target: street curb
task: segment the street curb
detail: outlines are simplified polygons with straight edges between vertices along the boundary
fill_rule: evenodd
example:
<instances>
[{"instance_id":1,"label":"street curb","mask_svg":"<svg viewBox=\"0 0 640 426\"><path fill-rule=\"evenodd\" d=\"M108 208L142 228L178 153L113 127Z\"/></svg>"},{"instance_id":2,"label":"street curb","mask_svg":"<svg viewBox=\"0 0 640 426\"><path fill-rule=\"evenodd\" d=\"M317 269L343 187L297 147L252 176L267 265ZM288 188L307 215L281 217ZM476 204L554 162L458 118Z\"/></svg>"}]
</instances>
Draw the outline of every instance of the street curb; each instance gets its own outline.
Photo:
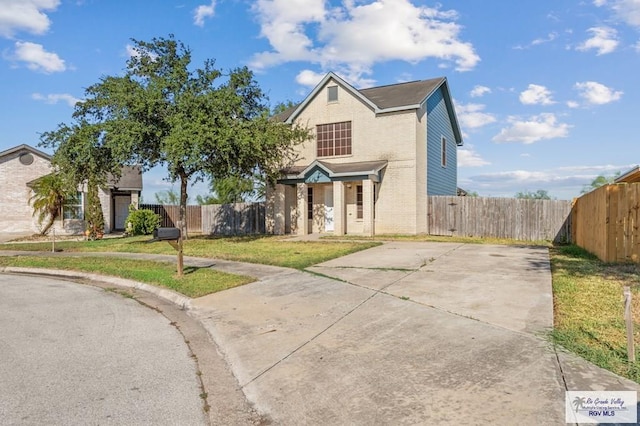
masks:
<instances>
[{"instance_id":1,"label":"street curb","mask_svg":"<svg viewBox=\"0 0 640 426\"><path fill-rule=\"evenodd\" d=\"M81 278L115 285L123 287L138 289L152 294L176 305L182 309L187 310L191 309L192 299L169 289L161 288L147 284L117 277L75 271L40 268L12 267L2 267L0 272L4 272L22 274L41 275L65 278Z\"/></svg>"}]
</instances>

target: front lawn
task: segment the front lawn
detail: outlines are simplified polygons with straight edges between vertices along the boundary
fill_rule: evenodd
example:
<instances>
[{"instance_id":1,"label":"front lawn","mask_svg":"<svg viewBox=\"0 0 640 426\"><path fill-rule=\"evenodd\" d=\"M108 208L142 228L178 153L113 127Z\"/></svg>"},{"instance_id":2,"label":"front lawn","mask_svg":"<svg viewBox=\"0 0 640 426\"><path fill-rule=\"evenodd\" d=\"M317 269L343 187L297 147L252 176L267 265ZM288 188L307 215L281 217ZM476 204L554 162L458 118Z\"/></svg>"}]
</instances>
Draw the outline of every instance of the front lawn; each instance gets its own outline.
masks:
<instances>
[{"instance_id":1,"label":"front lawn","mask_svg":"<svg viewBox=\"0 0 640 426\"><path fill-rule=\"evenodd\" d=\"M95 257L64 257L16 256L14 257L0 257L0 267L12 266L19 267L47 268L88 272L124 278L168 288L189 297L198 297L256 281L251 277L217 271L207 268L185 267L185 274L182 279L177 278L175 265L167 263L148 261Z\"/></svg>"},{"instance_id":2,"label":"front lawn","mask_svg":"<svg viewBox=\"0 0 640 426\"><path fill-rule=\"evenodd\" d=\"M640 368L638 364L631 364L627 361L626 330L623 316L624 308L623 286L631 286L633 298L632 311L636 321L640 318L640 264L606 264L579 247L571 245L555 247L550 250L553 279L554 307L554 330L551 335L555 342L601 367L640 383ZM640 335L640 323L634 322L634 333L636 343Z\"/></svg>"},{"instance_id":3,"label":"front lawn","mask_svg":"<svg viewBox=\"0 0 640 426\"><path fill-rule=\"evenodd\" d=\"M303 269L309 266L379 245L379 242L346 242L330 241L302 242L288 241L272 236L207 237L197 236L184 241L184 256L190 256L220 259ZM128 252L162 254L175 254L175 250L167 242L160 242L148 243L150 237L111 238L94 241L64 241L56 242L56 249L61 249L66 252ZM51 242L41 242L39 243L20 243L0 244L1 250L51 251Z\"/></svg>"}]
</instances>

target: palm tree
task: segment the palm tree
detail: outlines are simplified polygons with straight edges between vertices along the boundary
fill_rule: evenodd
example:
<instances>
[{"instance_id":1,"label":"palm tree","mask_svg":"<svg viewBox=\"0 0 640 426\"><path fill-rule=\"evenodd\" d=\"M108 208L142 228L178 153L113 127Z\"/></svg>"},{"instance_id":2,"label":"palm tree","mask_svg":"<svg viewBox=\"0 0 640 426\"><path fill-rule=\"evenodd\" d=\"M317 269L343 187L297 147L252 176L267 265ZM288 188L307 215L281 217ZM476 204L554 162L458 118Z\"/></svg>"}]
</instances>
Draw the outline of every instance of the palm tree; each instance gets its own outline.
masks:
<instances>
[{"instance_id":1,"label":"palm tree","mask_svg":"<svg viewBox=\"0 0 640 426\"><path fill-rule=\"evenodd\" d=\"M41 229L41 234L45 235L59 216L64 202L67 197L76 193L76 189L72 187L61 173L55 172L36 179L31 186L34 192L33 196L29 199L34 210L33 215L38 215L38 222L42 227L42 223L46 220L46 224Z\"/></svg>"},{"instance_id":2,"label":"palm tree","mask_svg":"<svg viewBox=\"0 0 640 426\"><path fill-rule=\"evenodd\" d=\"M586 401L586 398L584 397L574 397L576 398L572 401L572 405L576 406L575 407L575 411L578 412L579 409L583 408L584 405Z\"/></svg>"}]
</instances>

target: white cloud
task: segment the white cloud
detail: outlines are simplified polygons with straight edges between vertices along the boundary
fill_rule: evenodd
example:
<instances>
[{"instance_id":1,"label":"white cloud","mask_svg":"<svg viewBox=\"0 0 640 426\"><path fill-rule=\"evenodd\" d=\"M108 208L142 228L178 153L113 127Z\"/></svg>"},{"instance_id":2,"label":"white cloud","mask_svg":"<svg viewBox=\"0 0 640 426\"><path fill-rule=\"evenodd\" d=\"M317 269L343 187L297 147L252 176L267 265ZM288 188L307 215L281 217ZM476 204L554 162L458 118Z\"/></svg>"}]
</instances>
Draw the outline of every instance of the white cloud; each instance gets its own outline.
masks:
<instances>
[{"instance_id":1,"label":"white cloud","mask_svg":"<svg viewBox=\"0 0 640 426\"><path fill-rule=\"evenodd\" d=\"M579 103L575 101L567 101L566 104L569 108L577 108L579 107Z\"/></svg>"},{"instance_id":2,"label":"white cloud","mask_svg":"<svg viewBox=\"0 0 640 426\"><path fill-rule=\"evenodd\" d=\"M490 88L485 86L479 85L477 85L471 90L470 95L472 97L481 97L492 92Z\"/></svg>"},{"instance_id":3,"label":"white cloud","mask_svg":"<svg viewBox=\"0 0 640 426\"><path fill-rule=\"evenodd\" d=\"M596 105L601 105L613 102L618 100L622 97L623 93L622 91L616 91L600 83L592 81L588 81L586 82L579 82L574 85L574 88L579 91L579 95L589 104Z\"/></svg>"},{"instance_id":4,"label":"white cloud","mask_svg":"<svg viewBox=\"0 0 640 426\"><path fill-rule=\"evenodd\" d=\"M476 129L492 123L496 121L496 117L490 113L483 112L485 105L472 103L466 104L460 104L456 102L455 107L458 119L463 130L468 129Z\"/></svg>"},{"instance_id":5,"label":"white cloud","mask_svg":"<svg viewBox=\"0 0 640 426\"><path fill-rule=\"evenodd\" d=\"M593 36L576 47L577 50L586 51L593 49L597 50L597 55L607 54L615 51L619 43L616 30L609 27L593 27L587 30Z\"/></svg>"},{"instance_id":6,"label":"white cloud","mask_svg":"<svg viewBox=\"0 0 640 426\"><path fill-rule=\"evenodd\" d=\"M594 0L594 5L599 7L607 5L611 8L617 18L631 26L640 27L640 1L636 0L613 0L609 1L603 0Z\"/></svg>"},{"instance_id":7,"label":"white cloud","mask_svg":"<svg viewBox=\"0 0 640 426\"><path fill-rule=\"evenodd\" d=\"M213 17L215 12L216 1L212 0L210 4L201 5L197 7L194 11L194 24L203 28L205 19L208 18Z\"/></svg>"},{"instance_id":8,"label":"white cloud","mask_svg":"<svg viewBox=\"0 0 640 426\"><path fill-rule=\"evenodd\" d=\"M533 84L529 84L528 89L520 93L519 99L522 104L531 105L549 105L554 103L552 96L552 92L550 91L544 86Z\"/></svg>"},{"instance_id":9,"label":"white cloud","mask_svg":"<svg viewBox=\"0 0 640 426\"><path fill-rule=\"evenodd\" d=\"M358 81L371 73L374 64L387 61L398 60L416 63L428 58L433 58L455 63L456 69L462 71L473 69L480 59L471 43L460 40L461 26L455 22L457 16L456 12L415 5L408 0L344 1L341 6L333 7L323 0L258 0L253 8L261 24L261 35L269 40L272 50L255 54L251 66L260 69L291 61L307 61L319 65L323 70L338 69L353 81Z\"/></svg>"},{"instance_id":10,"label":"white cloud","mask_svg":"<svg viewBox=\"0 0 640 426\"><path fill-rule=\"evenodd\" d=\"M514 47L514 49L521 50L529 49L530 47L535 46L542 44L548 43L554 40L559 36L556 32L550 32L546 37L540 38L535 39L532 41L527 45L518 45Z\"/></svg>"},{"instance_id":11,"label":"white cloud","mask_svg":"<svg viewBox=\"0 0 640 426\"><path fill-rule=\"evenodd\" d=\"M471 145L467 145L467 148L457 150L457 163L458 167L481 167L486 165L490 165L491 163L485 160L475 151Z\"/></svg>"},{"instance_id":12,"label":"white cloud","mask_svg":"<svg viewBox=\"0 0 640 426\"><path fill-rule=\"evenodd\" d=\"M140 51L136 49L140 49L132 45L128 44L125 47L125 52L126 56L130 58L133 57L140 58L141 54L141 51L145 51L146 50L142 50ZM147 51L146 52L154 61L158 56L158 55L154 53Z\"/></svg>"},{"instance_id":13,"label":"white cloud","mask_svg":"<svg viewBox=\"0 0 640 426\"><path fill-rule=\"evenodd\" d=\"M531 43L532 47L533 46L550 42L556 39L558 35L556 32L552 32L548 34L546 38L542 38L534 39Z\"/></svg>"},{"instance_id":14,"label":"white cloud","mask_svg":"<svg viewBox=\"0 0 640 426\"><path fill-rule=\"evenodd\" d=\"M529 118L528 120L520 120L516 117L509 117L510 126L501 130L492 140L497 143L510 142L521 142L525 144L530 144L541 140L567 137L569 129L571 126L565 123L559 123L555 115L551 113L543 113Z\"/></svg>"},{"instance_id":15,"label":"white cloud","mask_svg":"<svg viewBox=\"0 0 640 426\"><path fill-rule=\"evenodd\" d=\"M59 102L66 102L70 107L74 107L76 103L81 101L81 99L75 97L69 94L53 94L43 95L39 93L32 93L32 99L36 100L43 101L48 104L56 104Z\"/></svg>"},{"instance_id":16,"label":"white cloud","mask_svg":"<svg viewBox=\"0 0 640 426\"><path fill-rule=\"evenodd\" d=\"M56 53L45 51L42 45L29 42L21 42L19 41L15 43L15 54L14 59L21 61L26 63L28 68L35 71L39 71L45 73L61 72L66 70L65 61L60 58Z\"/></svg>"},{"instance_id":17,"label":"white cloud","mask_svg":"<svg viewBox=\"0 0 640 426\"><path fill-rule=\"evenodd\" d=\"M507 196L512 197L517 191L542 189L549 191L550 195L562 199L570 199L580 195L581 190L599 175L612 175L616 172L630 169L634 165L608 165L576 166L571 166L539 170L512 170L480 174L459 180L465 189L477 191L484 195L501 196Z\"/></svg>"},{"instance_id":18,"label":"white cloud","mask_svg":"<svg viewBox=\"0 0 640 426\"><path fill-rule=\"evenodd\" d=\"M25 31L34 34L43 34L50 28L50 21L47 15L42 12L49 11L54 11L60 3L60 0L2 0L0 3L0 35L11 38L16 31Z\"/></svg>"},{"instance_id":19,"label":"white cloud","mask_svg":"<svg viewBox=\"0 0 640 426\"><path fill-rule=\"evenodd\" d=\"M310 87L314 87L321 81L325 74L320 73L316 73L310 70L302 70L296 77L296 82L301 85Z\"/></svg>"}]
</instances>

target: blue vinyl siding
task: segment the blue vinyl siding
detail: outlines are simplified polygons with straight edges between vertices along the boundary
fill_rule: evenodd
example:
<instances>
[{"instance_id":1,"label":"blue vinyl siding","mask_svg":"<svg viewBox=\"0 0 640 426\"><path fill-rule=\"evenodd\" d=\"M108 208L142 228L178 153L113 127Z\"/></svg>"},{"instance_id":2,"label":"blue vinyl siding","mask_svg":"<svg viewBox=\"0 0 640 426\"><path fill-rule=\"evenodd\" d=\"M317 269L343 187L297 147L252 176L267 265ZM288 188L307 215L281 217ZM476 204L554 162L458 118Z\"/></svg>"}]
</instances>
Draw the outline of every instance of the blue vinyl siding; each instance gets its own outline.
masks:
<instances>
[{"instance_id":1,"label":"blue vinyl siding","mask_svg":"<svg viewBox=\"0 0 640 426\"><path fill-rule=\"evenodd\" d=\"M427 195L457 195L457 147L451 123L441 88L430 96L427 102ZM441 146L441 139L443 135L446 139L446 167L442 167Z\"/></svg>"}]
</instances>

